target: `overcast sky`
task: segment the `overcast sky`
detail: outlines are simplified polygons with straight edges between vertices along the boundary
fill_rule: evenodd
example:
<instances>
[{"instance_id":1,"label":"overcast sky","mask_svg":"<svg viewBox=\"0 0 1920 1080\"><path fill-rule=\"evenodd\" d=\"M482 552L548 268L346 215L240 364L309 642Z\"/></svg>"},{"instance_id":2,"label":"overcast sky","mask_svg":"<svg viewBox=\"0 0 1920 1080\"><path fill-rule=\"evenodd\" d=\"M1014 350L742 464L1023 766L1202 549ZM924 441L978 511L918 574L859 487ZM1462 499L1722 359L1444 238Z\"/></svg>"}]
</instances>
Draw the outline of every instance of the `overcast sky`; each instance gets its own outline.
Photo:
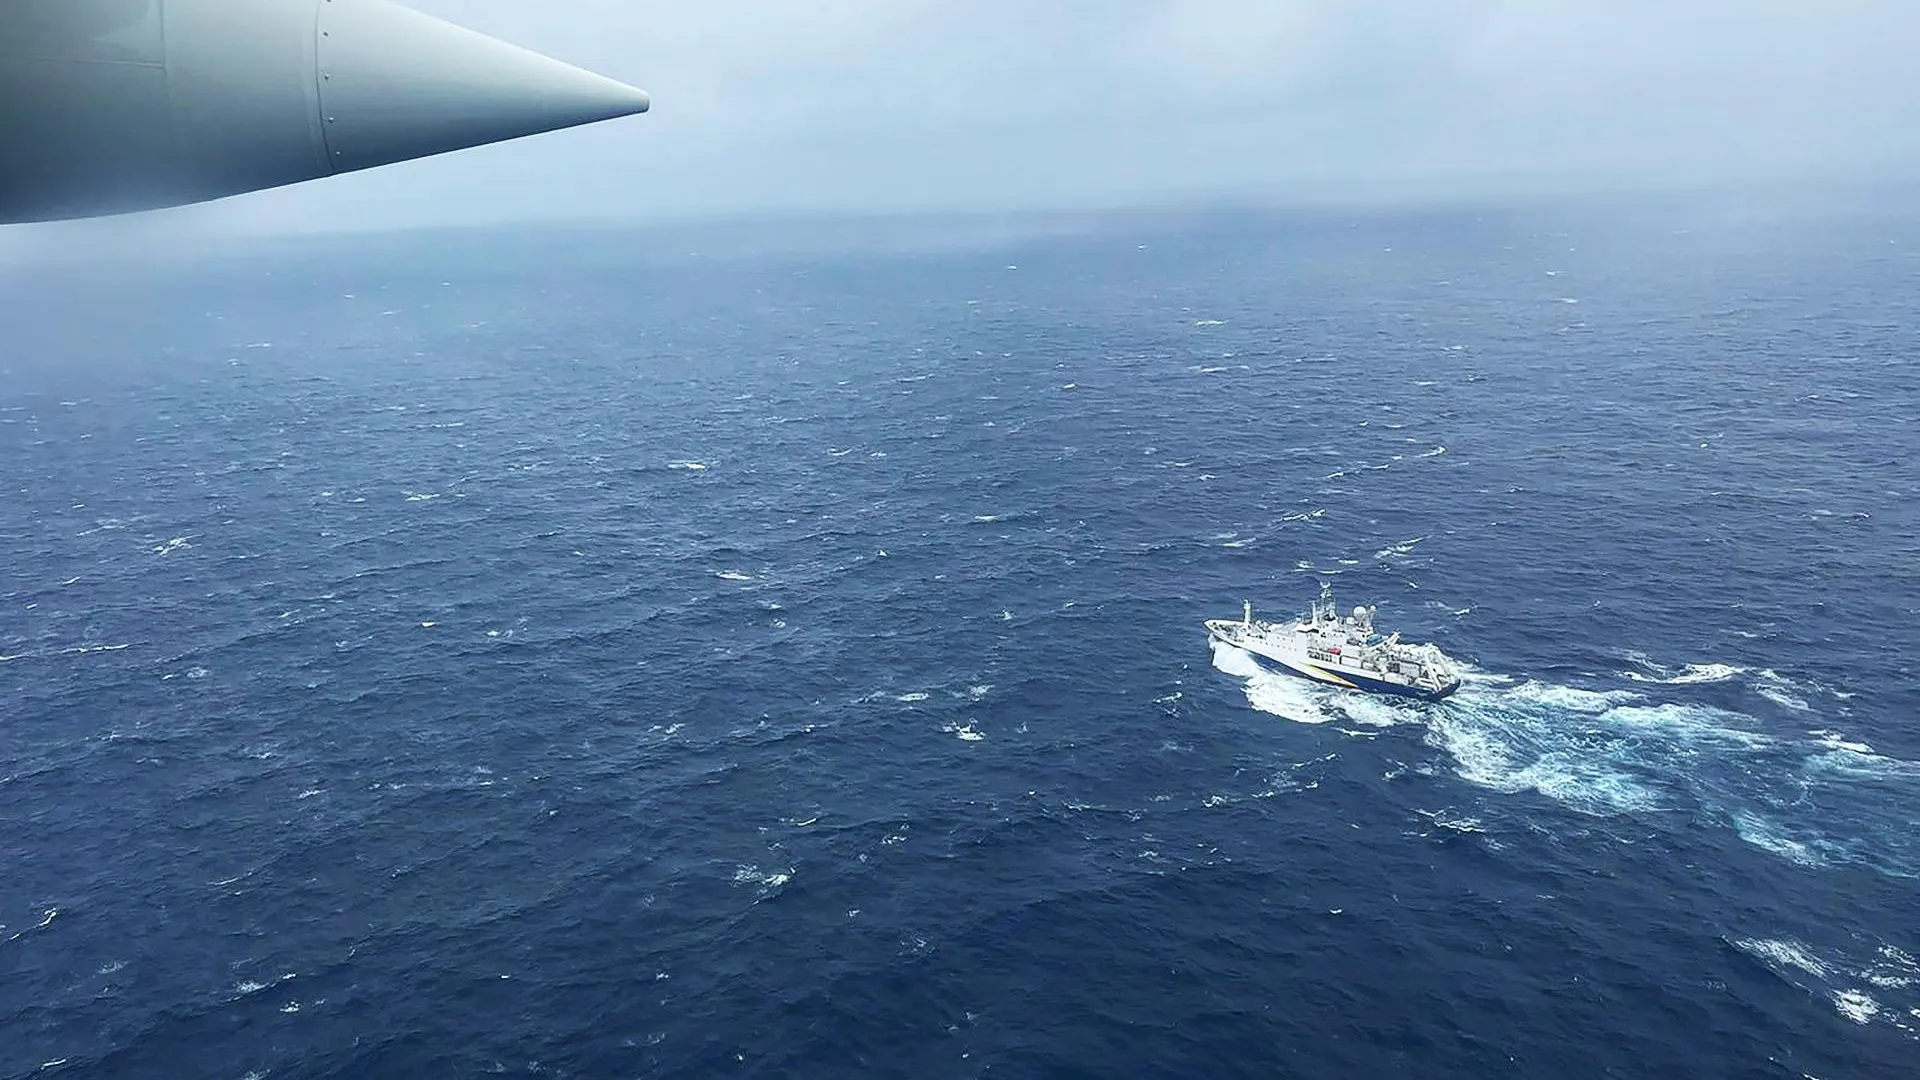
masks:
<instances>
[{"instance_id":1,"label":"overcast sky","mask_svg":"<svg viewBox=\"0 0 1920 1080\"><path fill-rule=\"evenodd\" d=\"M424 11L640 86L654 95L651 114L222 202L213 216L238 229L362 228L559 216L660 217L794 209L883 210L1108 206L1210 197L1432 197L1572 188L1896 176L1920 171L1920 0L709 0L412 0Z\"/></svg>"}]
</instances>

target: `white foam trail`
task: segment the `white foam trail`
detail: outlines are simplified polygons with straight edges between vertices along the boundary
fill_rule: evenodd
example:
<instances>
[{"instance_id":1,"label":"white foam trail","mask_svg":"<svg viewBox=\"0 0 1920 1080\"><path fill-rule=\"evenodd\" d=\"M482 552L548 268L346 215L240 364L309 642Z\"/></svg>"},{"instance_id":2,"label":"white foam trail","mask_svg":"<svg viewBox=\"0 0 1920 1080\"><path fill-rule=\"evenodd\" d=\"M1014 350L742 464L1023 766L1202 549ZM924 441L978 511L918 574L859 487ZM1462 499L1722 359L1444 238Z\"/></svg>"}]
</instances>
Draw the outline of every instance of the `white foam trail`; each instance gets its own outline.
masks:
<instances>
[{"instance_id":1,"label":"white foam trail","mask_svg":"<svg viewBox=\"0 0 1920 1080\"><path fill-rule=\"evenodd\" d=\"M1584 713L1602 713L1619 704L1640 700L1640 695L1631 691L1594 691L1529 680L1504 692L1512 701L1526 705Z\"/></svg>"},{"instance_id":2,"label":"white foam trail","mask_svg":"<svg viewBox=\"0 0 1920 1080\"><path fill-rule=\"evenodd\" d=\"M1897 784L1903 787L1920 786L1920 762L1891 758L1874 752L1867 744L1829 738L1820 741L1826 752L1810 756L1805 763L1807 772L1837 775L1858 780Z\"/></svg>"},{"instance_id":3,"label":"white foam trail","mask_svg":"<svg viewBox=\"0 0 1920 1080\"><path fill-rule=\"evenodd\" d=\"M1629 772L1600 759L1590 759L1574 747L1556 747L1525 729L1524 722L1448 708L1429 720L1427 741L1454 758L1456 774L1468 782L1508 794L1531 790L1584 813L1603 815L1657 808L1658 796Z\"/></svg>"},{"instance_id":4,"label":"white foam trail","mask_svg":"<svg viewBox=\"0 0 1920 1080\"><path fill-rule=\"evenodd\" d=\"M1769 731L1757 717L1701 704L1651 699L1649 690L1587 689L1534 680L1518 682L1462 664L1463 688L1435 707L1330 688L1269 670L1244 650L1210 641L1214 668L1245 681L1246 700L1254 708L1297 723L1328 724L1355 736L1372 737L1388 727L1425 723L1424 741L1450 758L1455 776L1501 794L1535 793L1583 814L1610 816L1682 811L1661 821L1714 823L1762 851L1809 870L1852 864L1894 877L1920 877L1920 840L1910 826L1920 808L1920 763L1877 755L1871 746L1822 728L1805 740ZM1717 666L1670 669L1661 677L1681 684L1724 681L1735 676Z\"/></svg>"},{"instance_id":5,"label":"white foam trail","mask_svg":"<svg viewBox=\"0 0 1920 1080\"><path fill-rule=\"evenodd\" d=\"M1868 744L1848 740L1839 732L1822 729L1809 732L1810 736L1816 738L1821 744L1829 749L1846 751L1862 755L1874 755L1874 749Z\"/></svg>"},{"instance_id":6,"label":"white foam trail","mask_svg":"<svg viewBox=\"0 0 1920 1080\"><path fill-rule=\"evenodd\" d=\"M1645 672L1630 669L1622 672L1623 676L1631 680L1640 682L1671 685L1682 685L1724 682L1745 673L1745 669L1730 665L1714 663L1704 664L1688 664L1678 671L1660 668L1649 661L1642 661L1642 666L1649 670Z\"/></svg>"},{"instance_id":7,"label":"white foam trail","mask_svg":"<svg viewBox=\"0 0 1920 1080\"><path fill-rule=\"evenodd\" d=\"M1637 682L1667 685L1693 685L1721 683L1748 676L1748 684L1755 692L1786 709L1802 712L1815 711L1808 697L1810 689L1839 699L1848 696L1819 686L1806 687L1770 669L1751 670L1739 666L1715 662L1690 663L1678 668L1658 663L1640 653L1627 653L1627 658L1636 666L1621 672L1624 677Z\"/></svg>"},{"instance_id":8,"label":"white foam trail","mask_svg":"<svg viewBox=\"0 0 1920 1080\"><path fill-rule=\"evenodd\" d=\"M1249 652L1216 640L1211 642L1214 666L1220 671L1246 680L1245 692L1249 704L1257 710L1299 723L1323 724L1340 718L1325 707L1324 695L1304 679L1268 672Z\"/></svg>"},{"instance_id":9,"label":"white foam trail","mask_svg":"<svg viewBox=\"0 0 1920 1080\"><path fill-rule=\"evenodd\" d=\"M1249 703L1258 710L1296 722L1308 724L1325 724L1338 718L1327 711L1323 702L1307 682L1290 677L1263 673L1249 680L1246 692Z\"/></svg>"},{"instance_id":10,"label":"white foam trail","mask_svg":"<svg viewBox=\"0 0 1920 1080\"><path fill-rule=\"evenodd\" d=\"M1346 715L1354 723L1369 727L1378 728L1394 727L1407 720L1417 718L1418 714L1415 708L1383 697L1347 692L1332 698L1333 706Z\"/></svg>"},{"instance_id":11,"label":"white foam trail","mask_svg":"<svg viewBox=\"0 0 1920 1080\"><path fill-rule=\"evenodd\" d=\"M1246 651L1213 639L1210 643L1212 649L1213 663L1217 669L1227 674L1243 678L1256 678L1263 673L1257 661Z\"/></svg>"},{"instance_id":12,"label":"white foam trail","mask_svg":"<svg viewBox=\"0 0 1920 1080\"><path fill-rule=\"evenodd\" d=\"M1640 704L1640 695L1623 691L1601 692L1530 681L1505 689L1469 683L1429 719L1427 742L1452 756L1457 774L1466 781L1507 793L1532 790L1587 814L1605 815L1652 810L1663 805L1659 761L1642 755L1641 747L1658 738L1687 745L1688 754L1714 744L1751 747L1756 736L1728 725L1731 715L1691 706Z\"/></svg>"},{"instance_id":13,"label":"white foam trail","mask_svg":"<svg viewBox=\"0 0 1920 1080\"><path fill-rule=\"evenodd\" d=\"M1760 720L1740 713L1682 702L1653 702L1634 692L1582 690L1531 681L1507 688L1472 682L1430 714L1426 742L1453 757L1456 774L1471 783L1506 793L1532 790L1586 814L1617 815L1668 809L1693 811L1692 819L1719 823L1753 846L1801 868L1859 865L1896 877L1920 877L1920 848L1909 825L1920 804L1920 763L1889 758L1825 731L1812 743L1764 731Z\"/></svg>"},{"instance_id":14,"label":"white foam trail","mask_svg":"<svg viewBox=\"0 0 1920 1080\"><path fill-rule=\"evenodd\" d=\"M1791 939L1743 939L1734 943L1737 947L1772 966L1789 967L1823 979L1829 976L1829 970L1811 951L1804 943Z\"/></svg>"},{"instance_id":15,"label":"white foam trail","mask_svg":"<svg viewBox=\"0 0 1920 1080\"><path fill-rule=\"evenodd\" d=\"M1798 865L1816 868L1825 864L1825 860L1814 845L1792 838L1785 833L1778 824L1756 813L1739 810L1732 815L1732 824L1737 835L1744 841Z\"/></svg>"},{"instance_id":16,"label":"white foam trail","mask_svg":"<svg viewBox=\"0 0 1920 1080\"><path fill-rule=\"evenodd\" d=\"M1769 748L1777 744L1777 740L1763 733L1733 725L1744 717L1722 711L1672 703L1654 705L1622 705L1607 711L1606 718L1609 723L1638 734L1666 736L1694 747L1716 746L1732 750Z\"/></svg>"}]
</instances>

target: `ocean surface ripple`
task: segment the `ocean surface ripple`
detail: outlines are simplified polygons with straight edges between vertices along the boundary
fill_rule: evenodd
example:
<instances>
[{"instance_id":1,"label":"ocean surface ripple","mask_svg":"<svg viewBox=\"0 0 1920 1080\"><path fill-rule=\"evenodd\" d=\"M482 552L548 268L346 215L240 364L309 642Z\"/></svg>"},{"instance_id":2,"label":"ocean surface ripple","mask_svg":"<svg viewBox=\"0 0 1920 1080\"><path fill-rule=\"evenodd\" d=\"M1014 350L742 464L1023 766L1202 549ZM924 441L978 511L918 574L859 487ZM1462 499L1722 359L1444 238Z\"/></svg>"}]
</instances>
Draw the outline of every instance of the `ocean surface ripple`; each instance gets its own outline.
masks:
<instances>
[{"instance_id":1,"label":"ocean surface ripple","mask_svg":"<svg viewBox=\"0 0 1920 1080\"><path fill-rule=\"evenodd\" d=\"M916 251L655 253L645 234L430 236L273 246L188 264L0 274L0 1077L762 1076L1899 1077L1920 1060L1920 589L1920 366L1920 233L1909 220L1689 230L1569 217L1410 215L1153 219ZM1322 576L1413 640L1433 640L1472 667L1466 688L1438 706L1338 694L1279 677L1204 639L1203 618L1302 609Z\"/></svg>"}]
</instances>

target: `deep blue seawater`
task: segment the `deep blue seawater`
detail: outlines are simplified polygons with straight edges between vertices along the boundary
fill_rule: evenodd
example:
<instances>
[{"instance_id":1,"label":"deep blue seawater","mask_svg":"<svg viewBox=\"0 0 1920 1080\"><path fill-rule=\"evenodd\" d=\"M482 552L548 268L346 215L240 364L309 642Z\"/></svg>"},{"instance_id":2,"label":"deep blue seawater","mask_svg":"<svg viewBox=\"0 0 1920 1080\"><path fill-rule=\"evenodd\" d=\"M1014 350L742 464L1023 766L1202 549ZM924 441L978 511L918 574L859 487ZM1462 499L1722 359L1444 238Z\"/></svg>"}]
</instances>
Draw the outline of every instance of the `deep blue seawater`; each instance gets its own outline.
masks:
<instances>
[{"instance_id":1,"label":"deep blue seawater","mask_svg":"<svg viewBox=\"0 0 1920 1080\"><path fill-rule=\"evenodd\" d=\"M677 232L419 234L108 264L13 265L0 276L0 1077L1912 1077L1920 1067L1920 367L1920 229L1909 216L1734 222L1535 211L1173 216L879 249L701 250ZM1287 681L1207 646L1203 618L1305 608L1321 575L1412 640L1432 639L1473 668L1465 690L1437 707L1356 697Z\"/></svg>"}]
</instances>

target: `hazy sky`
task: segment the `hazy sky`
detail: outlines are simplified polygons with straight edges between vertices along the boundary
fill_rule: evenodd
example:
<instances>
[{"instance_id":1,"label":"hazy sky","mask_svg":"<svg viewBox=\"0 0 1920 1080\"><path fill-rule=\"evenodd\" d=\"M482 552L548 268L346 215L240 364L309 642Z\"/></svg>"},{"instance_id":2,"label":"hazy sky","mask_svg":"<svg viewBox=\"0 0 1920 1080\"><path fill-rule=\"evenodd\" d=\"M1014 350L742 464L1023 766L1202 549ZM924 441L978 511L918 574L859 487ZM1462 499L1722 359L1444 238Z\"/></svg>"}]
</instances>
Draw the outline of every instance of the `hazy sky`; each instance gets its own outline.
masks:
<instances>
[{"instance_id":1,"label":"hazy sky","mask_svg":"<svg viewBox=\"0 0 1920 1080\"><path fill-rule=\"evenodd\" d=\"M414 7L648 89L655 103L651 114L228 201L213 215L236 228L278 230L573 216L654 217L790 209L890 210L1115 205L1214 195L1416 197L1580 187L1920 174L1920 9L1918 0L794 0L540 0L413 0Z\"/></svg>"}]
</instances>

